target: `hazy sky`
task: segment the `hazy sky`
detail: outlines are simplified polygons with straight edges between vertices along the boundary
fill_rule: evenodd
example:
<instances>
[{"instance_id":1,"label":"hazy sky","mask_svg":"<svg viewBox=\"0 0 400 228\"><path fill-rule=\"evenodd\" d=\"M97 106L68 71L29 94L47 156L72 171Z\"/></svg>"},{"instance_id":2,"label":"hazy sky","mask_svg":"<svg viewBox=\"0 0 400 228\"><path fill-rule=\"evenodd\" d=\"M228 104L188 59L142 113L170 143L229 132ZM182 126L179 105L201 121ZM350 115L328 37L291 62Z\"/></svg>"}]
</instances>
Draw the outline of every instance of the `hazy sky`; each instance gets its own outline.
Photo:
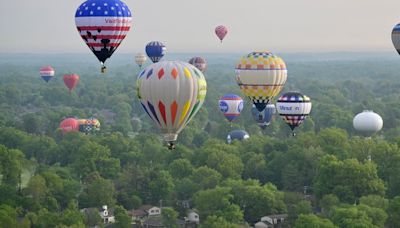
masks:
<instances>
[{"instance_id":1,"label":"hazy sky","mask_svg":"<svg viewBox=\"0 0 400 228\"><path fill-rule=\"evenodd\" d=\"M118 52L125 53L143 51L147 41L156 40L162 41L166 45L169 52L249 52L255 50L269 50L275 52L334 51L388 51L393 49L390 36L392 28L400 19L400 0L394 0L208 0L124 0L133 13L133 25L127 37L119 48ZM1 0L0 13L0 52L90 52L79 36L75 26L74 16L76 9L83 1L77 0ZM214 34L215 25L225 24L230 30L222 46Z\"/></svg>"}]
</instances>

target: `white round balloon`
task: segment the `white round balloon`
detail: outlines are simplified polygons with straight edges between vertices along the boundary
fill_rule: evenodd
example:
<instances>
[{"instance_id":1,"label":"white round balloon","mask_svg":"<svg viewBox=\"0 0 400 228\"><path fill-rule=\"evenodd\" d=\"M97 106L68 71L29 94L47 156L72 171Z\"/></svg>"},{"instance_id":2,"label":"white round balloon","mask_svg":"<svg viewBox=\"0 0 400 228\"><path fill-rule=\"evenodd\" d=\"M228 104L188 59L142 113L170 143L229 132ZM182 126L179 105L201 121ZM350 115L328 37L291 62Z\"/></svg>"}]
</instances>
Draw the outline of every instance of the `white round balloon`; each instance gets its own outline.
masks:
<instances>
[{"instance_id":1,"label":"white round balloon","mask_svg":"<svg viewBox=\"0 0 400 228\"><path fill-rule=\"evenodd\" d=\"M369 136L370 136L381 130L383 126L383 121L380 115L372 111L366 110L364 110L364 111L356 115L353 120L353 125L355 129L364 135Z\"/></svg>"}]
</instances>

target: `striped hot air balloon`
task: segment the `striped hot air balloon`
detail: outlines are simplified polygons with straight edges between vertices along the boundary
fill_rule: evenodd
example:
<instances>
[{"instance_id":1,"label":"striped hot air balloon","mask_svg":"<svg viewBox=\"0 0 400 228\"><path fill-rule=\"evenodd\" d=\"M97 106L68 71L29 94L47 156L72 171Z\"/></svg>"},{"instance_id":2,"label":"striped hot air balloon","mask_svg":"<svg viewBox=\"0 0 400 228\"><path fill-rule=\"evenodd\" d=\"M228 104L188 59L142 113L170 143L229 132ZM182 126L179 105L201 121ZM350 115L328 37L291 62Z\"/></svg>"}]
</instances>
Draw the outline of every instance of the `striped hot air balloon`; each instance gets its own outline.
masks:
<instances>
[{"instance_id":1,"label":"striped hot air balloon","mask_svg":"<svg viewBox=\"0 0 400 228\"><path fill-rule=\"evenodd\" d=\"M151 62L155 63L159 62L166 52L166 48L164 44L158 41L151 41L153 42L149 42L146 46L146 51L145 49L147 56L153 61Z\"/></svg>"},{"instance_id":2,"label":"striped hot air balloon","mask_svg":"<svg viewBox=\"0 0 400 228\"><path fill-rule=\"evenodd\" d=\"M241 90L246 96L250 98L256 107L260 112L263 111L272 98L279 94L283 87L287 79L287 71L285 63L281 58L269 52L252 52L240 60L236 66L236 80Z\"/></svg>"},{"instance_id":3,"label":"striped hot air balloon","mask_svg":"<svg viewBox=\"0 0 400 228\"><path fill-rule=\"evenodd\" d=\"M230 122L231 122L238 117L243 109L243 99L239 96L235 94L227 94L220 98L219 103L219 107L220 109L223 113L226 119Z\"/></svg>"},{"instance_id":4,"label":"striped hot air balloon","mask_svg":"<svg viewBox=\"0 0 400 228\"><path fill-rule=\"evenodd\" d=\"M279 114L285 122L287 124L288 124L292 131L302 123L307 117L311 113L312 104L310 98L307 96L297 92L288 92L281 96L278 100L276 104L277 110ZM294 136L294 131L293 134Z\"/></svg>"},{"instance_id":5,"label":"striped hot air balloon","mask_svg":"<svg viewBox=\"0 0 400 228\"><path fill-rule=\"evenodd\" d=\"M174 143L177 139L178 135L200 109L205 99L207 86L206 81L202 73L192 65L188 63L180 61L163 61L151 65L146 68L139 74L136 87L138 97L144 110L160 130L170 149L174 149Z\"/></svg>"},{"instance_id":6,"label":"striped hot air balloon","mask_svg":"<svg viewBox=\"0 0 400 228\"><path fill-rule=\"evenodd\" d=\"M220 25L215 28L215 33L220 40L222 44L223 39L224 39L228 32L228 28L227 27L223 25Z\"/></svg>"},{"instance_id":7,"label":"striped hot air balloon","mask_svg":"<svg viewBox=\"0 0 400 228\"><path fill-rule=\"evenodd\" d=\"M393 44L398 53L400 54L400 23L398 24L393 28L391 36Z\"/></svg>"},{"instance_id":8,"label":"striped hot air balloon","mask_svg":"<svg viewBox=\"0 0 400 228\"><path fill-rule=\"evenodd\" d=\"M135 61L138 65L141 68L143 64L147 61L147 59L146 55L142 53L138 53L135 57Z\"/></svg>"},{"instance_id":9,"label":"striped hot air balloon","mask_svg":"<svg viewBox=\"0 0 400 228\"><path fill-rule=\"evenodd\" d=\"M204 73L207 67L207 64L204 58L200 57L194 57L189 60L189 63L193 65L197 68L202 72Z\"/></svg>"},{"instance_id":10,"label":"striped hot air balloon","mask_svg":"<svg viewBox=\"0 0 400 228\"><path fill-rule=\"evenodd\" d=\"M112 56L112 55L119 46L129 31L131 26L131 11L125 3L119 0L87 0L78 7L75 14L75 20L76 26L81 37L100 62L102 66L102 72L104 73L106 69L104 65L105 61Z\"/></svg>"},{"instance_id":11,"label":"striped hot air balloon","mask_svg":"<svg viewBox=\"0 0 400 228\"><path fill-rule=\"evenodd\" d=\"M53 78L55 73L54 69L50 66L45 66L41 68L40 69L40 75L43 80L47 82L48 82Z\"/></svg>"}]
</instances>

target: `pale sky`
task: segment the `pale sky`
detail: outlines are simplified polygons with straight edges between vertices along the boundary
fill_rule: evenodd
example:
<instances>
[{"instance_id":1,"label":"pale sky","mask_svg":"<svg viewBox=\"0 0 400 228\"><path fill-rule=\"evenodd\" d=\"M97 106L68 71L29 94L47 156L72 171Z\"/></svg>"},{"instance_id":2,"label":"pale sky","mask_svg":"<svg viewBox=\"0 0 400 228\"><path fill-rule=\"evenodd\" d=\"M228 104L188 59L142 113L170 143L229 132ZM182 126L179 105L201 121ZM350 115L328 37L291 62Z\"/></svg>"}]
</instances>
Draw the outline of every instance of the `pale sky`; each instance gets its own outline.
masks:
<instances>
[{"instance_id":1,"label":"pale sky","mask_svg":"<svg viewBox=\"0 0 400 228\"><path fill-rule=\"evenodd\" d=\"M390 36L393 26L400 21L400 0L394 0L207 0L124 0L132 12L133 26L117 52L123 53L144 52L144 48L148 41L157 40L163 42L167 47L168 52L248 52L258 50L268 50L275 52L352 51L394 51ZM77 8L83 1L79 0L0 0L1 4L0 11L0 52L5 53L11 52L52 53L84 53L90 51L79 36L75 26L74 16ZM222 46L214 33L214 27L221 24L226 25L230 30Z\"/></svg>"}]
</instances>

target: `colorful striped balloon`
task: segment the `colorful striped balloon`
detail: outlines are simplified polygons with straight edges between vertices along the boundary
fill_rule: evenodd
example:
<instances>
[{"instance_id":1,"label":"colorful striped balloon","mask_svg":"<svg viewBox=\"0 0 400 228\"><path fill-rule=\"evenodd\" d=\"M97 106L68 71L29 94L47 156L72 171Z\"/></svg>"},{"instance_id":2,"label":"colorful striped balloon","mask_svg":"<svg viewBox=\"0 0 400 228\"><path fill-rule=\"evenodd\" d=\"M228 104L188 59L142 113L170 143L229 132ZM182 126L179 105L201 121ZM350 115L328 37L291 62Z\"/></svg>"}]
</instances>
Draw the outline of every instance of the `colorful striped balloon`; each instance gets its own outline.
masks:
<instances>
[{"instance_id":1,"label":"colorful striped balloon","mask_svg":"<svg viewBox=\"0 0 400 228\"><path fill-rule=\"evenodd\" d=\"M132 19L130 10L126 4L119 0L87 0L78 7L75 16L75 20L76 26L80 35L87 45L96 56L102 65L102 72L104 72L105 68L104 64L107 59L110 58L126 36L130 29Z\"/></svg>"},{"instance_id":2,"label":"colorful striped balloon","mask_svg":"<svg viewBox=\"0 0 400 228\"><path fill-rule=\"evenodd\" d=\"M215 33L220 40L222 44L222 42L223 38L224 39L228 32L228 28L227 27L223 25L220 25L215 28Z\"/></svg>"},{"instance_id":3,"label":"colorful striped balloon","mask_svg":"<svg viewBox=\"0 0 400 228\"><path fill-rule=\"evenodd\" d=\"M293 130L297 127L304 121L311 112L312 104L310 98L307 96L297 92L288 92L281 96L276 104L278 112L283 119L289 126Z\"/></svg>"},{"instance_id":4,"label":"colorful striped balloon","mask_svg":"<svg viewBox=\"0 0 400 228\"><path fill-rule=\"evenodd\" d=\"M219 103L219 107L220 109L223 113L226 119L230 122L231 122L238 117L243 109L243 99L239 96L235 94L227 94L220 98Z\"/></svg>"},{"instance_id":5,"label":"colorful striped balloon","mask_svg":"<svg viewBox=\"0 0 400 228\"><path fill-rule=\"evenodd\" d=\"M204 73L207 67L207 64L204 58L200 57L194 57L189 60L189 63L193 65L197 68L202 72Z\"/></svg>"},{"instance_id":6,"label":"colorful striped balloon","mask_svg":"<svg viewBox=\"0 0 400 228\"><path fill-rule=\"evenodd\" d=\"M178 135L200 109L204 101L206 95L207 87L206 81L202 73L195 67L188 63L180 61L162 61L151 65L144 69L139 75L136 84L137 94L142 106L145 111L155 124L160 129L165 141L168 142L169 149L174 149L174 143L177 139Z\"/></svg>"},{"instance_id":7,"label":"colorful striped balloon","mask_svg":"<svg viewBox=\"0 0 400 228\"><path fill-rule=\"evenodd\" d=\"M44 81L49 82L53 77L55 73L54 69L50 66L45 66L41 68L40 69L40 75L41 77Z\"/></svg>"},{"instance_id":8,"label":"colorful striped balloon","mask_svg":"<svg viewBox=\"0 0 400 228\"><path fill-rule=\"evenodd\" d=\"M240 60L236 66L236 80L241 90L246 96L250 98L256 107L260 112L263 111L272 98L279 94L283 87L287 79L287 71L285 63L281 58L269 52L252 52Z\"/></svg>"}]
</instances>

